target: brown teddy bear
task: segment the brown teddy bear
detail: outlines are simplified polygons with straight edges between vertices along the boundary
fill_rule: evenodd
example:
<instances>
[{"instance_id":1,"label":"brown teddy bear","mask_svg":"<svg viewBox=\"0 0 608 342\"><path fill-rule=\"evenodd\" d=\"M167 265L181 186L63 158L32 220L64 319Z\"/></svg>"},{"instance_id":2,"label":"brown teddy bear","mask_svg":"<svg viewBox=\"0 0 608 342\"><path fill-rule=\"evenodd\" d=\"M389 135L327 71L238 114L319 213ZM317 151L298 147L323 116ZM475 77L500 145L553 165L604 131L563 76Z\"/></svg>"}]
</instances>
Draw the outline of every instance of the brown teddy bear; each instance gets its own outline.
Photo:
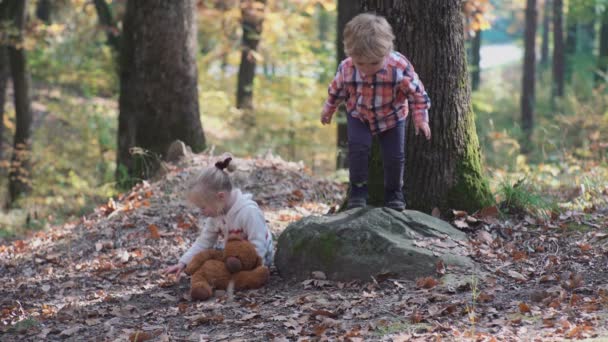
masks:
<instances>
[{"instance_id":1,"label":"brown teddy bear","mask_svg":"<svg viewBox=\"0 0 608 342\"><path fill-rule=\"evenodd\" d=\"M226 243L223 251L217 250L206 250L196 255L188 265L185 272L191 276L191 297L195 300L205 300L212 296L213 289L227 289L230 282L234 280L234 287L236 290L261 288L267 281L269 277L269 271L268 267L264 266L261 257L258 256L253 244L236 236L231 236Z\"/></svg>"}]
</instances>

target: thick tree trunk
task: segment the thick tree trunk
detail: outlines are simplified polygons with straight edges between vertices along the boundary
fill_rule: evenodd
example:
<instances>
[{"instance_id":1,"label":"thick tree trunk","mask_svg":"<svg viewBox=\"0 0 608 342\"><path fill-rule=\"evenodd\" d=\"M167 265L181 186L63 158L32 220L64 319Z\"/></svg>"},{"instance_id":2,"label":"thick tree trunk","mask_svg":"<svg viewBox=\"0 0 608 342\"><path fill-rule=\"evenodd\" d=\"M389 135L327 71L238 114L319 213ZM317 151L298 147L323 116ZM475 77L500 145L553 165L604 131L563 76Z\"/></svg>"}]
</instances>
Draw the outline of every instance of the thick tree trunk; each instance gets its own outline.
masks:
<instances>
[{"instance_id":1,"label":"thick tree trunk","mask_svg":"<svg viewBox=\"0 0 608 342\"><path fill-rule=\"evenodd\" d=\"M563 20L563 0L553 0L553 37L554 41L553 62L553 97L562 97L564 94L564 74L565 70L564 55Z\"/></svg>"},{"instance_id":2,"label":"thick tree trunk","mask_svg":"<svg viewBox=\"0 0 608 342\"><path fill-rule=\"evenodd\" d=\"M255 76L256 64L255 52L259 44L263 25L266 0L241 0L242 26L242 47L241 61L238 74L237 99L237 108L245 110L246 122L249 125L255 125L255 121L253 117L253 85Z\"/></svg>"},{"instance_id":3,"label":"thick tree trunk","mask_svg":"<svg viewBox=\"0 0 608 342\"><path fill-rule=\"evenodd\" d=\"M471 45L471 68L472 66L471 75L471 82L472 90L475 91L479 89L480 81L480 62L481 58L480 53L482 38L482 31L478 30L472 40Z\"/></svg>"},{"instance_id":4,"label":"thick tree trunk","mask_svg":"<svg viewBox=\"0 0 608 342\"><path fill-rule=\"evenodd\" d=\"M544 66L548 64L549 60L549 38L550 22L551 0L545 0L543 11L543 18L542 27L543 31L542 33L541 54L540 63Z\"/></svg>"},{"instance_id":5,"label":"thick tree trunk","mask_svg":"<svg viewBox=\"0 0 608 342\"><path fill-rule=\"evenodd\" d=\"M18 199L29 191L31 187L30 177L31 167L30 159L31 155L31 130L32 116L30 106L29 73L28 75L25 50L17 48L13 45L8 47L8 54L10 62L14 93L14 103L16 115L16 127L13 146L13 153L9 173L9 202L12 206ZM26 10L27 4L27 0L13 0L9 2L9 14L18 33L17 39L22 41L27 12Z\"/></svg>"},{"instance_id":6,"label":"thick tree trunk","mask_svg":"<svg viewBox=\"0 0 608 342\"><path fill-rule=\"evenodd\" d=\"M7 50L5 46L0 45L0 160L2 160L4 155L4 115L6 99L8 80L10 76L9 61Z\"/></svg>"},{"instance_id":7,"label":"thick tree trunk","mask_svg":"<svg viewBox=\"0 0 608 342\"><path fill-rule=\"evenodd\" d=\"M123 29L123 48L121 52L120 82L121 82L117 161L117 179L124 182L124 176L143 178L151 176L158 166L158 157L165 155L171 142L177 139L192 147L193 151L200 151L206 146L200 119L198 99L196 52L196 8L194 0L175 1L153 0L128 0ZM135 147L139 147L152 152L151 158L138 158L129 151Z\"/></svg>"},{"instance_id":8,"label":"thick tree trunk","mask_svg":"<svg viewBox=\"0 0 608 342\"><path fill-rule=\"evenodd\" d=\"M602 79L605 83L608 79L608 8L604 9L600 31L599 38L599 43L598 66L599 71L596 75L596 83L602 82Z\"/></svg>"},{"instance_id":9,"label":"thick tree trunk","mask_svg":"<svg viewBox=\"0 0 608 342\"><path fill-rule=\"evenodd\" d=\"M343 32L346 25L353 17L360 13L360 7L359 0L338 0L338 4L337 33L336 37L337 59L337 65L346 58L343 43ZM339 108L336 114L335 119L337 123L337 146L338 150L336 164L337 168L348 168L348 147L347 124L345 108L342 104Z\"/></svg>"},{"instance_id":10,"label":"thick tree trunk","mask_svg":"<svg viewBox=\"0 0 608 342\"><path fill-rule=\"evenodd\" d=\"M94 3L96 10L98 18L99 24L103 29L106 33L107 41L108 44L113 50L116 54L119 54L121 48L120 43L120 32L118 28L117 24L113 16L112 11L108 3L104 0L94 0Z\"/></svg>"},{"instance_id":11,"label":"thick tree trunk","mask_svg":"<svg viewBox=\"0 0 608 342\"><path fill-rule=\"evenodd\" d=\"M377 12L385 16L394 28L396 39L396 48L410 59L424 84L433 104L430 113L430 124L433 137L428 143L421 135L415 137L413 125L409 125L406 141L407 157L405 177L405 193L408 199L408 207L429 213L435 206L441 209L458 208L472 212L492 202L489 186L483 175L480 150L470 98L470 91L465 53L463 20L460 0L417 0L403 1L381 0L363 0L363 9ZM370 200L373 193L370 178ZM371 160L379 157L375 151Z\"/></svg>"},{"instance_id":12,"label":"thick tree trunk","mask_svg":"<svg viewBox=\"0 0 608 342\"><path fill-rule=\"evenodd\" d=\"M37 18L41 20L47 24L47 25L51 23L51 19L52 5L51 0L38 0L38 2L36 8L36 14Z\"/></svg>"},{"instance_id":13,"label":"thick tree trunk","mask_svg":"<svg viewBox=\"0 0 608 342\"><path fill-rule=\"evenodd\" d=\"M525 154L530 152L531 148L531 143L534 126L534 112L535 90L535 66L536 62L535 51L535 45L537 18L536 0L527 0L525 19L525 46L522 85L521 102L522 128L524 135L521 145L521 152Z\"/></svg>"}]
</instances>

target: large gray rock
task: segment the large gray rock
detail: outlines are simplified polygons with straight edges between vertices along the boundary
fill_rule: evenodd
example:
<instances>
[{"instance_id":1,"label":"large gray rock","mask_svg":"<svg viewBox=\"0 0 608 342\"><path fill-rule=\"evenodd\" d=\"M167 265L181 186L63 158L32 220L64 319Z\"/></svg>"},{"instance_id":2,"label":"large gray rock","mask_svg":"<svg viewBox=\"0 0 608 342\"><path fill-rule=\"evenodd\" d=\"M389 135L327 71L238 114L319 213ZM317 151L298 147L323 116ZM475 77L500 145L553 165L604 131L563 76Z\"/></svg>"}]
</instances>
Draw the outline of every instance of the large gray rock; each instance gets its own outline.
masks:
<instances>
[{"instance_id":1,"label":"large gray rock","mask_svg":"<svg viewBox=\"0 0 608 342\"><path fill-rule=\"evenodd\" d=\"M371 280L370 276L395 272L402 279L414 279L435 274L437 262L441 259L446 266L461 266L468 270L473 269L474 262L466 256L466 235L446 222L420 212L407 210L400 212L385 208L366 208L349 210L332 216L310 216L289 225L279 238L275 263L282 277L300 280L310 278L313 271L323 271L329 280Z\"/></svg>"}]
</instances>

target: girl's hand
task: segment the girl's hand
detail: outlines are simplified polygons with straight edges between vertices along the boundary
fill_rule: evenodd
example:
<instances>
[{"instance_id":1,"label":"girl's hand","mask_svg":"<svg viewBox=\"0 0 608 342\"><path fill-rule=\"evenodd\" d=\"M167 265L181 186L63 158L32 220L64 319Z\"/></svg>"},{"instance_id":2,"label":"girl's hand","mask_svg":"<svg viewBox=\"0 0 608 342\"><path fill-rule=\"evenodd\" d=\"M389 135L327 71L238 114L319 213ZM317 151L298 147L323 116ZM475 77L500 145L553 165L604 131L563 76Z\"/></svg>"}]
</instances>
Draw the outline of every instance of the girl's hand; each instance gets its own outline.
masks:
<instances>
[{"instance_id":1,"label":"girl's hand","mask_svg":"<svg viewBox=\"0 0 608 342\"><path fill-rule=\"evenodd\" d=\"M426 139L426 140L430 140L431 136L431 133L430 128L427 122L423 122L417 123L416 121L415 126L415 133L417 136L421 130L423 133Z\"/></svg>"},{"instance_id":2,"label":"girl's hand","mask_svg":"<svg viewBox=\"0 0 608 342\"><path fill-rule=\"evenodd\" d=\"M176 283L180 279L182 271L184 270L186 266L185 264L180 262L181 263L168 267L161 272L164 274L168 274L175 273L176 275L176 279L175 277Z\"/></svg>"},{"instance_id":3,"label":"girl's hand","mask_svg":"<svg viewBox=\"0 0 608 342\"><path fill-rule=\"evenodd\" d=\"M331 121L333 114L327 113L323 113L321 114L321 118L320 120L323 125L325 125L331 123Z\"/></svg>"}]
</instances>

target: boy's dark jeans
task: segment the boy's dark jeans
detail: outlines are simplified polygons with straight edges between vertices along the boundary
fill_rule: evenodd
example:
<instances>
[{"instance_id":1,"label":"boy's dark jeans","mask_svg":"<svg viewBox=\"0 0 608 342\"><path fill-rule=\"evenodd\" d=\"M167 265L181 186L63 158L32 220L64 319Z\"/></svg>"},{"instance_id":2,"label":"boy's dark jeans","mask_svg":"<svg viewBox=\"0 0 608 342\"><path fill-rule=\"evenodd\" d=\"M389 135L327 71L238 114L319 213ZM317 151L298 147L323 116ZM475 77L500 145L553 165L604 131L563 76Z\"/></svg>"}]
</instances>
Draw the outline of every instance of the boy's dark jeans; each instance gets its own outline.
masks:
<instances>
[{"instance_id":1,"label":"boy's dark jeans","mask_svg":"<svg viewBox=\"0 0 608 342\"><path fill-rule=\"evenodd\" d=\"M405 163L405 136L406 120L398 121L397 126L378 135L380 144L384 169L384 187L385 193L384 206L399 210L403 210L405 206L403 191L403 175ZM366 123L347 114L347 128L349 144L349 168L351 192L348 204L348 208L365 206L368 198L368 168L372 139L370 130Z\"/></svg>"}]
</instances>

